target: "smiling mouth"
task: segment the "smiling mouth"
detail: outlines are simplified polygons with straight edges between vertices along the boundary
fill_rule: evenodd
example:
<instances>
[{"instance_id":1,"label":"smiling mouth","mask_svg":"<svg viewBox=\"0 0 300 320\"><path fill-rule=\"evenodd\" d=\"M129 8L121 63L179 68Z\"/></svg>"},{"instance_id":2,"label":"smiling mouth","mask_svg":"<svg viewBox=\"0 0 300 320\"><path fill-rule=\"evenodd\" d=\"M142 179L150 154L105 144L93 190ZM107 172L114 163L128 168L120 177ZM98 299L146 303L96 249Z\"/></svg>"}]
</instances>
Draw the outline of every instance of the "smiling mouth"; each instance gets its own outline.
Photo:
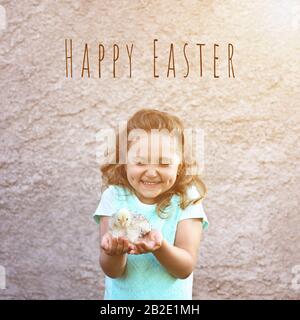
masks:
<instances>
[{"instance_id":1,"label":"smiling mouth","mask_svg":"<svg viewBox=\"0 0 300 320\"><path fill-rule=\"evenodd\" d=\"M141 183L145 185L156 185L161 183L161 181L157 182L144 181L142 180L141 179Z\"/></svg>"}]
</instances>

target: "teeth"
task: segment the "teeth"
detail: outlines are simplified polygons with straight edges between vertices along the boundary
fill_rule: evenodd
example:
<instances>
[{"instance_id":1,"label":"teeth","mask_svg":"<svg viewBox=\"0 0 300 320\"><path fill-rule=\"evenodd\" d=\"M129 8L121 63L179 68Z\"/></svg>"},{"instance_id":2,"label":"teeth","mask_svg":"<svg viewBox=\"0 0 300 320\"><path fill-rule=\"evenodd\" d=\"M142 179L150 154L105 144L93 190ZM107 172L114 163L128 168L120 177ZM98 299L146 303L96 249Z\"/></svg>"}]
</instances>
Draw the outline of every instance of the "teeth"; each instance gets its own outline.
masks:
<instances>
[{"instance_id":1,"label":"teeth","mask_svg":"<svg viewBox=\"0 0 300 320\"><path fill-rule=\"evenodd\" d=\"M145 184L149 184L150 185L156 184L159 182L151 182L141 181Z\"/></svg>"}]
</instances>

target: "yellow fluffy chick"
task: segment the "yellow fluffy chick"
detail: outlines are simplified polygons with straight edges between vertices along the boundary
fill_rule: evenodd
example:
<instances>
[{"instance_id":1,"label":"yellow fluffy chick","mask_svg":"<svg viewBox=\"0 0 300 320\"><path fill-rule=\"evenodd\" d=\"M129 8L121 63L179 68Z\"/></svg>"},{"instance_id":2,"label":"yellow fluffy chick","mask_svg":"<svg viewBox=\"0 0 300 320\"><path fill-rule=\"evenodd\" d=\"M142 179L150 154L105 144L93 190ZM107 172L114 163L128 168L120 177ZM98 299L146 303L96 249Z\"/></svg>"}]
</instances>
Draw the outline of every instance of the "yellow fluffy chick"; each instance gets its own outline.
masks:
<instances>
[{"instance_id":1,"label":"yellow fluffy chick","mask_svg":"<svg viewBox=\"0 0 300 320\"><path fill-rule=\"evenodd\" d=\"M143 215L139 214L133 214L128 209L122 208L115 214L111 217L109 230L114 237L118 237L123 236L127 238L130 242L135 243L140 239L146 234L151 231L151 225Z\"/></svg>"},{"instance_id":2,"label":"yellow fluffy chick","mask_svg":"<svg viewBox=\"0 0 300 320\"><path fill-rule=\"evenodd\" d=\"M129 226L130 226L132 217L131 213L126 209L120 209L116 214L112 215L111 219L110 220L109 230L112 234L114 237L125 236L126 236L126 231Z\"/></svg>"}]
</instances>

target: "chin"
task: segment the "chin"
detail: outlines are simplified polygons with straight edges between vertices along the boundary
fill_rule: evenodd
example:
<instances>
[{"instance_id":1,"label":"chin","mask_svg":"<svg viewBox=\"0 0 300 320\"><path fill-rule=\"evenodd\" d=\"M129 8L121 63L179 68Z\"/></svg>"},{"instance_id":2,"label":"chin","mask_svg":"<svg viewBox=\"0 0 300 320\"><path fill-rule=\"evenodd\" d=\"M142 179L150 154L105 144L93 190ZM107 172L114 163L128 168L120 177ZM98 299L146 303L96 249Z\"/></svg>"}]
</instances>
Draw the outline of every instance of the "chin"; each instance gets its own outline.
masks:
<instances>
[{"instance_id":1,"label":"chin","mask_svg":"<svg viewBox=\"0 0 300 320\"><path fill-rule=\"evenodd\" d=\"M158 196L162 193L161 190L148 190L150 191L144 190L139 190L140 194L147 198L154 198Z\"/></svg>"},{"instance_id":2,"label":"chin","mask_svg":"<svg viewBox=\"0 0 300 320\"><path fill-rule=\"evenodd\" d=\"M157 194L157 195L161 193L161 192L156 190L152 190L146 191L148 190L140 190L142 189L139 190L141 194L146 195L152 195Z\"/></svg>"}]
</instances>

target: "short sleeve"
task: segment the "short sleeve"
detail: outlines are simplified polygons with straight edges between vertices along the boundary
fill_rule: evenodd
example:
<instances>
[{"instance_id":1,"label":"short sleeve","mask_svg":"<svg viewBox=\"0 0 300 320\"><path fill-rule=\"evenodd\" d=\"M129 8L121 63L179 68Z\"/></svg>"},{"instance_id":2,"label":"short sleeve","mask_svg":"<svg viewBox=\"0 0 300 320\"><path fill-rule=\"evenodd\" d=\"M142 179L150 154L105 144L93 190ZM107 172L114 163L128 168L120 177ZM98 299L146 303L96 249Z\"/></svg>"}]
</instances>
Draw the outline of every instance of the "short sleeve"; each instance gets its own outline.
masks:
<instances>
[{"instance_id":1,"label":"short sleeve","mask_svg":"<svg viewBox=\"0 0 300 320\"><path fill-rule=\"evenodd\" d=\"M94 219L97 224L99 224L101 215L102 216L110 216L116 212L116 207L115 202L116 200L115 195L115 191L113 186L110 186L102 193L101 198L99 204L96 210L93 215Z\"/></svg>"},{"instance_id":2,"label":"short sleeve","mask_svg":"<svg viewBox=\"0 0 300 320\"><path fill-rule=\"evenodd\" d=\"M209 223L206 215L203 208L202 203L198 203L200 204L193 204L189 205L186 209L182 210L181 214L179 218L179 221L186 219L193 218L202 218L202 222L203 230L207 230L209 225Z\"/></svg>"},{"instance_id":3,"label":"short sleeve","mask_svg":"<svg viewBox=\"0 0 300 320\"><path fill-rule=\"evenodd\" d=\"M208 229L209 223L201 202L197 204L192 204L187 207L184 210L183 209L179 218L179 221L186 219L193 218L202 218L202 221L203 229L206 230ZM195 199L199 197L199 193L196 187L193 185L188 189L187 194L188 198L192 200L193 199Z\"/></svg>"}]
</instances>

